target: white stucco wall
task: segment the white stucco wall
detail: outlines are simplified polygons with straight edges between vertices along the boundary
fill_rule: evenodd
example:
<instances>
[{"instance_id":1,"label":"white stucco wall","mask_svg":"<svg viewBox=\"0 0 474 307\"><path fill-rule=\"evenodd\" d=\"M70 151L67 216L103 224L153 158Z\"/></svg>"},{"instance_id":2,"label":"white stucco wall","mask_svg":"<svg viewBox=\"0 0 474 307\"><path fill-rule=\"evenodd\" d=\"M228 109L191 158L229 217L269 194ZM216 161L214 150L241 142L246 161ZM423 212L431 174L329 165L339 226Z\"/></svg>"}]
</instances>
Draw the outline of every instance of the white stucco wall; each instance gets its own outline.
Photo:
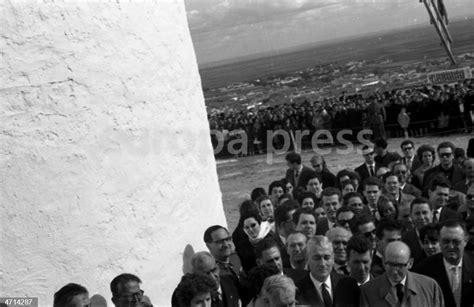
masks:
<instances>
[{"instance_id":1,"label":"white stucco wall","mask_svg":"<svg viewBox=\"0 0 474 307\"><path fill-rule=\"evenodd\" d=\"M42 1L22 2L0 1L0 41L1 45L0 86L0 296L37 296L41 306L51 306L53 293L67 283L74 282L86 285L91 295L99 293L110 301L109 283L114 276L124 272L137 274L143 281L142 288L156 306L170 306L170 297L182 274L183 254L186 245L191 244L195 251L206 249L201 237L205 228L212 224L225 222L196 61L182 1L141 1L137 3L109 1Z\"/></svg>"}]
</instances>

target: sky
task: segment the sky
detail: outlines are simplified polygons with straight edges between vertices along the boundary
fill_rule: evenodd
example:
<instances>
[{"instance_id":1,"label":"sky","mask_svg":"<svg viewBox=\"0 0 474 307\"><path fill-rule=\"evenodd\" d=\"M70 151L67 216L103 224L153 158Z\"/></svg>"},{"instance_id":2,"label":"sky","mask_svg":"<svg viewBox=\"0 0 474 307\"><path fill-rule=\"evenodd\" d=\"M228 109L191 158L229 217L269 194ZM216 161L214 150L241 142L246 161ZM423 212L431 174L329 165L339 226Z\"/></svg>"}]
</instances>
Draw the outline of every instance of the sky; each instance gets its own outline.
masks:
<instances>
[{"instance_id":1,"label":"sky","mask_svg":"<svg viewBox=\"0 0 474 307\"><path fill-rule=\"evenodd\" d=\"M266 52L277 53L284 49L314 43L417 25L429 23L428 14L423 3L418 0L185 0L188 21L196 53L197 59L199 64L222 61L244 56ZM474 18L474 0L444 0L450 19L467 18Z\"/></svg>"}]
</instances>

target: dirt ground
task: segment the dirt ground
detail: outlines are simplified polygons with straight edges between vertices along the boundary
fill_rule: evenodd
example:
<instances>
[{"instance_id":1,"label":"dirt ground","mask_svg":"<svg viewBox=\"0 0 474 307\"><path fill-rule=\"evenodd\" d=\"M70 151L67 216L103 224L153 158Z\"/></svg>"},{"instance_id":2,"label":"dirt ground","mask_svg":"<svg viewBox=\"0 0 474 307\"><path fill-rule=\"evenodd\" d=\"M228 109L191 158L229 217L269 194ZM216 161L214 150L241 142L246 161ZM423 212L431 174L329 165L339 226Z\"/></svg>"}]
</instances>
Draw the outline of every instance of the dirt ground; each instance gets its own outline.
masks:
<instances>
[{"instance_id":1,"label":"dirt ground","mask_svg":"<svg viewBox=\"0 0 474 307\"><path fill-rule=\"evenodd\" d=\"M217 160L216 162L223 203L229 229L232 231L237 225L239 217L238 209L241 202L250 198L250 191L256 187L263 187L266 191L270 182L283 178L287 168L284 153L278 154L271 155L260 155L224 160ZM324 155L329 168L334 173L344 168L353 168L362 163L363 159L360 153L361 145L357 145L348 153L341 153L341 149L347 149L343 147L328 149L329 153ZM458 147L467 148L468 140L474 136L466 134L460 134L444 137L427 137L413 138L416 148L423 144L429 144L436 147L436 145L443 141L451 141ZM405 139L401 138L389 139L389 151L400 151L400 143ZM314 153L313 150L307 150L302 152L303 164L310 166L309 161Z\"/></svg>"}]
</instances>

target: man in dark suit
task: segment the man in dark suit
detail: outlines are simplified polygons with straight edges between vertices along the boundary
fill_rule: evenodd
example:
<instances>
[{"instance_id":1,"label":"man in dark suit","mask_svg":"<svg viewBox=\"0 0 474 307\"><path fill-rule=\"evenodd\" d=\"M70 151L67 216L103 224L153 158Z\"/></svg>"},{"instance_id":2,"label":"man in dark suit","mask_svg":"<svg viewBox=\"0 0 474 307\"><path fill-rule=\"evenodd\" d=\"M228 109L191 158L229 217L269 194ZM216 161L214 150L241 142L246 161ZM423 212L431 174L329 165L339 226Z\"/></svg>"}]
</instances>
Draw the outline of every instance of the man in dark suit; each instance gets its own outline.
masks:
<instances>
[{"instance_id":1,"label":"man in dark suit","mask_svg":"<svg viewBox=\"0 0 474 307\"><path fill-rule=\"evenodd\" d=\"M385 108L382 102L378 102L377 98L372 97L372 101L367 108L368 116L368 120L372 130L374 139L382 138L386 137L385 131L384 124L387 118Z\"/></svg>"},{"instance_id":2,"label":"man in dark suit","mask_svg":"<svg viewBox=\"0 0 474 307\"><path fill-rule=\"evenodd\" d=\"M372 245L370 241L364 236L360 234L356 234L350 238L347 244L347 251L348 263L350 271L350 277L356 280L357 284L360 286L366 283L374 278L372 274L370 274L370 269L372 261Z\"/></svg>"},{"instance_id":3,"label":"man in dark suit","mask_svg":"<svg viewBox=\"0 0 474 307\"><path fill-rule=\"evenodd\" d=\"M220 271L220 275L230 275L233 279L234 277L238 283L239 281L242 270L240 259L236 253L232 240L232 238L227 229L219 225L214 225L207 229L204 234L204 241L211 254L215 259Z\"/></svg>"},{"instance_id":4,"label":"man in dark suit","mask_svg":"<svg viewBox=\"0 0 474 307\"><path fill-rule=\"evenodd\" d=\"M474 255L464 251L468 239L466 231L462 222L455 220L448 220L443 225L440 232L440 237L441 253L429 257L420 263L414 270L414 271L425 275L435 279L440 286L442 290L446 306L450 307L452 306L461 307L474 306Z\"/></svg>"},{"instance_id":5,"label":"man in dark suit","mask_svg":"<svg viewBox=\"0 0 474 307\"><path fill-rule=\"evenodd\" d=\"M372 259L371 270L371 274L375 277L377 277L385 272L385 267L383 264L383 253L386 247L390 242L397 241L401 241L402 234L402 227L399 221L387 219L382 219L378 224L376 230L376 250L374 254Z\"/></svg>"},{"instance_id":6,"label":"man in dark suit","mask_svg":"<svg viewBox=\"0 0 474 307\"><path fill-rule=\"evenodd\" d=\"M422 163L416 154L414 142L411 140L405 140L400 144L403 156L401 162L407 166L408 170L412 173L419 167L423 164Z\"/></svg>"},{"instance_id":7,"label":"man in dark suit","mask_svg":"<svg viewBox=\"0 0 474 307\"><path fill-rule=\"evenodd\" d=\"M321 194L323 206L327 216L327 219L322 220L317 224L316 231L316 235L325 235L328 230L335 226L336 218L336 213L338 209L342 206L342 197L340 192L337 188L329 187L330 188L325 188Z\"/></svg>"},{"instance_id":8,"label":"man in dark suit","mask_svg":"<svg viewBox=\"0 0 474 307\"><path fill-rule=\"evenodd\" d=\"M323 187L335 187L337 186L337 182L336 177L333 173L330 172L328 168L325 160L323 156L316 154L311 158L310 162L312 167L313 167L314 171L320 175L322 181Z\"/></svg>"},{"instance_id":9,"label":"man in dark suit","mask_svg":"<svg viewBox=\"0 0 474 307\"><path fill-rule=\"evenodd\" d=\"M324 236L315 236L310 238L307 247L307 253L310 272L303 277L296 285L298 290L296 298L298 305L311 305L328 307L335 306L358 306L359 298L359 289L355 280L351 278L347 278L333 271L334 258L334 254L331 242Z\"/></svg>"},{"instance_id":10,"label":"man in dark suit","mask_svg":"<svg viewBox=\"0 0 474 307\"><path fill-rule=\"evenodd\" d=\"M204 252L199 252L193 255L191 259L191 265L192 273L202 273L211 276L216 282L219 285L217 293L212 293L212 306L219 307L229 306L240 307L239 285L234 281L236 280L227 275L219 275L219 268L213 256L208 252L202 251ZM178 306L177 301L179 300L176 296L176 289L172 297L172 306Z\"/></svg>"},{"instance_id":11,"label":"man in dark suit","mask_svg":"<svg viewBox=\"0 0 474 307\"><path fill-rule=\"evenodd\" d=\"M441 223L446 220L451 219L462 219L461 215L455 210L448 206L448 202L450 195L450 184L445 177L439 175L434 177L431 181L428 189L429 201L431 207L433 211L433 222L437 223L437 222Z\"/></svg>"},{"instance_id":12,"label":"man in dark suit","mask_svg":"<svg viewBox=\"0 0 474 307\"><path fill-rule=\"evenodd\" d=\"M465 177L462 170L454 165L454 156L455 146L450 142L443 142L438 145L437 151L440 162L440 164L426 171L423 178L423 190L427 189L429 185L431 180L437 175L441 175L447 179L451 186L463 180Z\"/></svg>"},{"instance_id":13,"label":"man in dark suit","mask_svg":"<svg viewBox=\"0 0 474 307\"><path fill-rule=\"evenodd\" d=\"M387 141L383 138L381 139L376 139L374 143L375 147L374 146L374 150L377 155L374 159L376 160L374 161L384 167L390 167L390 165L394 162L399 161L401 160L401 156L397 153L395 152L391 152L387 150L388 145Z\"/></svg>"},{"instance_id":14,"label":"man in dark suit","mask_svg":"<svg viewBox=\"0 0 474 307\"><path fill-rule=\"evenodd\" d=\"M302 165L302 160L300 155L294 152L289 152L285 158L287 162L288 169L286 173L285 177L295 188L300 187L305 188L308 178L313 171L311 168Z\"/></svg>"},{"instance_id":15,"label":"man in dark suit","mask_svg":"<svg viewBox=\"0 0 474 307\"><path fill-rule=\"evenodd\" d=\"M376 163L374 159L375 153L373 148L368 146L369 145L364 145L362 149L362 152L365 162L361 165L354 169L359 175L361 179L361 183L362 182L367 178L371 177L375 177L376 175L377 170L379 169L381 165Z\"/></svg>"},{"instance_id":16,"label":"man in dark suit","mask_svg":"<svg viewBox=\"0 0 474 307\"><path fill-rule=\"evenodd\" d=\"M396 176L397 174L400 184L400 189L403 193L414 196L415 198L419 198L422 196L422 192L416 187L410 183L409 184L408 180L410 176L410 172L408 168L404 163L400 162L396 162L393 166L393 171Z\"/></svg>"},{"instance_id":17,"label":"man in dark suit","mask_svg":"<svg viewBox=\"0 0 474 307\"><path fill-rule=\"evenodd\" d=\"M410 248L412 257L414 260L414 265L418 264L419 262L427 257L426 253L423 249L422 244L419 237L419 232L422 227L431 223L433 217L431 208L427 199L423 198L416 198L411 204L410 209L410 213L411 219L415 226L415 228L410 229L402 235L402 241L406 243Z\"/></svg>"},{"instance_id":18,"label":"man in dark suit","mask_svg":"<svg viewBox=\"0 0 474 307\"><path fill-rule=\"evenodd\" d=\"M387 245L384 254L384 263L386 270L384 274L376 278L361 286L361 306L393 307L400 306L414 307L423 306L444 306L443 294L438 284L432 278L407 271L411 268L412 262L410 258L410 251L408 246L402 242L392 242Z\"/></svg>"},{"instance_id":19,"label":"man in dark suit","mask_svg":"<svg viewBox=\"0 0 474 307\"><path fill-rule=\"evenodd\" d=\"M286 240L288 235L295 229L295 225L293 221L292 216L295 211L296 207L295 201L286 201L284 204L276 208L274 212L275 226L275 233L273 236L274 241L278 244L284 267L290 267L289 256L286 250Z\"/></svg>"}]
</instances>

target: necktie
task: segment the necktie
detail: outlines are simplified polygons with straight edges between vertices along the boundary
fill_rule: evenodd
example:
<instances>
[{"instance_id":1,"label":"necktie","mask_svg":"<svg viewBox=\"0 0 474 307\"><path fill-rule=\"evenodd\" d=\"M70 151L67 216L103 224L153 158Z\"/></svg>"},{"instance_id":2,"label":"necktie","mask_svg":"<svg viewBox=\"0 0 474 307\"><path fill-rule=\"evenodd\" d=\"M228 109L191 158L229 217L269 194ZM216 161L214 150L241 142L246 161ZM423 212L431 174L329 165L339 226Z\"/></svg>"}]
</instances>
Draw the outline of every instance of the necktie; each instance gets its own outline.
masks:
<instances>
[{"instance_id":1,"label":"necktie","mask_svg":"<svg viewBox=\"0 0 474 307\"><path fill-rule=\"evenodd\" d=\"M332 299L327 286L324 282L321 287L321 289L324 305L326 307L331 307L332 305Z\"/></svg>"},{"instance_id":2,"label":"necktie","mask_svg":"<svg viewBox=\"0 0 474 307\"><path fill-rule=\"evenodd\" d=\"M299 173L299 172L297 169L295 172L295 186L298 185Z\"/></svg>"},{"instance_id":3,"label":"necktie","mask_svg":"<svg viewBox=\"0 0 474 307\"><path fill-rule=\"evenodd\" d=\"M438 222L438 218L439 212L436 210L434 210L433 213L433 223L437 223Z\"/></svg>"},{"instance_id":4,"label":"necktie","mask_svg":"<svg viewBox=\"0 0 474 307\"><path fill-rule=\"evenodd\" d=\"M400 303L401 304L402 304L403 298L403 294L404 296L403 290L404 286L400 283L396 285L396 291L397 297Z\"/></svg>"},{"instance_id":5,"label":"necktie","mask_svg":"<svg viewBox=\"0 0 474 307\"><path fill-rule=\"evenodd\" d=\"M452 266L450 272L451 270L451 284L452 290L456 304L456 306L460 306L461 296L461 291L459 277L458 270L456 266Z\"/></svg>"},{"instance_id":6,"label":"necktie","mask_svg":"<svg viewBox=\"0 0 474 307\"><path fill-rule=\"evenodd\" d=\"M371 177L374 177L375 175L374 168L371 164L371 166L369 166L370 174Z\"/></svg>"}]
</instances>

